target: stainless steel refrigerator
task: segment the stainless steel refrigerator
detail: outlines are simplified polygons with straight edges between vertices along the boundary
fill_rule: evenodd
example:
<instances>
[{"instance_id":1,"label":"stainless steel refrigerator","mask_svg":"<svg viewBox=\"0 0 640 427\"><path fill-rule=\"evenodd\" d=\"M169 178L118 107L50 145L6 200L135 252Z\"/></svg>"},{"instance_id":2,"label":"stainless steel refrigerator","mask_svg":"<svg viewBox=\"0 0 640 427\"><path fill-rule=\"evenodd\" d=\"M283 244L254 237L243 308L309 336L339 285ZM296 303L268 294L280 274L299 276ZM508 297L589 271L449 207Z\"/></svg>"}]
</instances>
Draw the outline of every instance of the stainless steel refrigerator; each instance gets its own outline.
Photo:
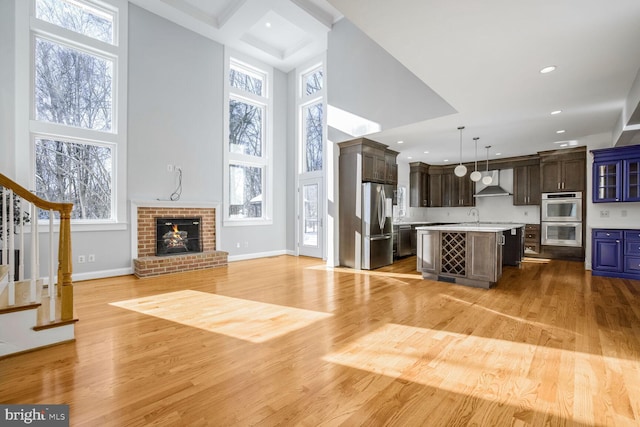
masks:
<instances>
[{"instance_id":1,"label":"stainless steel refrigerator","mask_svg":"<svg viewBox=\"0 0 640 427\"><path fill-rule=\"evenodd\" d=\"M392 233L393 229L392 218L392 199L394 190L392 185L381 184L366 182L362 184L362 202L361 211L362 225L361 229L362 233L362 237L361 268L368 270L378 268L393 263L393 248Z\"/></svg>"}]
</instances>

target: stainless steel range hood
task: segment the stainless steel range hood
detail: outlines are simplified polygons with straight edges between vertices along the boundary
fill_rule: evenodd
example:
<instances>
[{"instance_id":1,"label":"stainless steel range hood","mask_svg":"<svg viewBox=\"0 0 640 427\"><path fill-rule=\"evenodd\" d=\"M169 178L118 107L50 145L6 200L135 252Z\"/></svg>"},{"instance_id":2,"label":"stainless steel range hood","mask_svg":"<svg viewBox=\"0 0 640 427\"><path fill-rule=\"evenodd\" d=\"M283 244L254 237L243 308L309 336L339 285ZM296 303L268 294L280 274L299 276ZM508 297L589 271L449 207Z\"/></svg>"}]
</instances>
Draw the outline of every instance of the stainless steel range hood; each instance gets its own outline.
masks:
<instances>
[{"instance_id":1,"label":"stainless steel range hood","mask_svg":"<svg viewBox=\"0 0 640 427\"><path fill-rule=\"evenodd\" d=\"M486 176L491 176L492 180L491 184L480 190L473 197L487 197L504 196L508 196L513 195L508 191L500 186L500 170L493 170L486 172L482 172L483 179Z\"/></svg>"}]
</instances>

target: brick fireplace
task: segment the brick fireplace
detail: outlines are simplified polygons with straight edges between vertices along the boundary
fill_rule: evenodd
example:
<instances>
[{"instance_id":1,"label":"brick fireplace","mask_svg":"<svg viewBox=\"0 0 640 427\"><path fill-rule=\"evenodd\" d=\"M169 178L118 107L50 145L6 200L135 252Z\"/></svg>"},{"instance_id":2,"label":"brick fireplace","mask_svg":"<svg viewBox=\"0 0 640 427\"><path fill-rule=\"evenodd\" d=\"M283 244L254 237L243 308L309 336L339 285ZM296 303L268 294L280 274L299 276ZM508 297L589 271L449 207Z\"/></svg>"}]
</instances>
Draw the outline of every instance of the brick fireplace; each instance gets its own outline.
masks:
<instances>
[{"instance_id":1,"label":"brick fireplace","mask_svg":"<svg viewBox=\"0 0 640 427\"><path fill-rule=\"evenodd\" d=\"M203 203L172 203L169 206L154 202L132 202L132 219L135 225L132 229L134 239L132 250L133 254L134 274L140 278L172 273L204 269L227 265L228 252L216 250L216 215L217 205L210 205ZM179 219L184 218L200 218L200 240L203 251L194 253L180 253L168 255L156 256L157 242L156 232L157 226L157 219L167 217Z\"/></svg>"}]
</instances>

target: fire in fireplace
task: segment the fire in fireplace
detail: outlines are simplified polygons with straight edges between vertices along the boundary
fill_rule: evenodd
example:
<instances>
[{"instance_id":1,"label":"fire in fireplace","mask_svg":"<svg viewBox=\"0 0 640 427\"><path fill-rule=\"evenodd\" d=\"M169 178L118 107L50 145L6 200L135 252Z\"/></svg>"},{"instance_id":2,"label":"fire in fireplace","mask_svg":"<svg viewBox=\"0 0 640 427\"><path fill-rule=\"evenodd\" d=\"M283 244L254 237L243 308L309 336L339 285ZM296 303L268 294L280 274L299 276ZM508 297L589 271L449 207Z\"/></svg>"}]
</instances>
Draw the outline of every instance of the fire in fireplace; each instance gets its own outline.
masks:
<instances>
[{"instance_id":1,"label":"fire in fireplace","mask_svg":"<svg viewBox=\"0 0 640 427\"><path fill-rule=\"evenodd\" d=\"M202 252L201 239L201 231L200 226L201 222L201 218L156 218L156 256L189 253Z\"/></svg>"}]
</instances>

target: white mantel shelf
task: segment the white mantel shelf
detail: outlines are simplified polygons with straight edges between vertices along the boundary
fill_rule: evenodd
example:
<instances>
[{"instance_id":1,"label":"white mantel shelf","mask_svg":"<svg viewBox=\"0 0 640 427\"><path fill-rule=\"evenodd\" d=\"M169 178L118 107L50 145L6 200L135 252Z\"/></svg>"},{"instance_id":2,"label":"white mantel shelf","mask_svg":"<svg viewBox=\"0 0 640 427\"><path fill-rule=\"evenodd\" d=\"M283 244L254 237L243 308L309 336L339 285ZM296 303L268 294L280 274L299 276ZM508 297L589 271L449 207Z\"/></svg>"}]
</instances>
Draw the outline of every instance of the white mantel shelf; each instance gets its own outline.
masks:
<instances>
[{"instance_id":1,"label":"white mantel shelf","mask_svg":"<svg viewBox=\"0 0 640 427\"><path fill-rule=\"evenodd\" d=\"M159 200L132 200L130 201L132 208L137 207L163 207L188 208L215 208L217 209L221 207L221 202L197 201L183 201Z\"/></svg>"}]
</instances>

